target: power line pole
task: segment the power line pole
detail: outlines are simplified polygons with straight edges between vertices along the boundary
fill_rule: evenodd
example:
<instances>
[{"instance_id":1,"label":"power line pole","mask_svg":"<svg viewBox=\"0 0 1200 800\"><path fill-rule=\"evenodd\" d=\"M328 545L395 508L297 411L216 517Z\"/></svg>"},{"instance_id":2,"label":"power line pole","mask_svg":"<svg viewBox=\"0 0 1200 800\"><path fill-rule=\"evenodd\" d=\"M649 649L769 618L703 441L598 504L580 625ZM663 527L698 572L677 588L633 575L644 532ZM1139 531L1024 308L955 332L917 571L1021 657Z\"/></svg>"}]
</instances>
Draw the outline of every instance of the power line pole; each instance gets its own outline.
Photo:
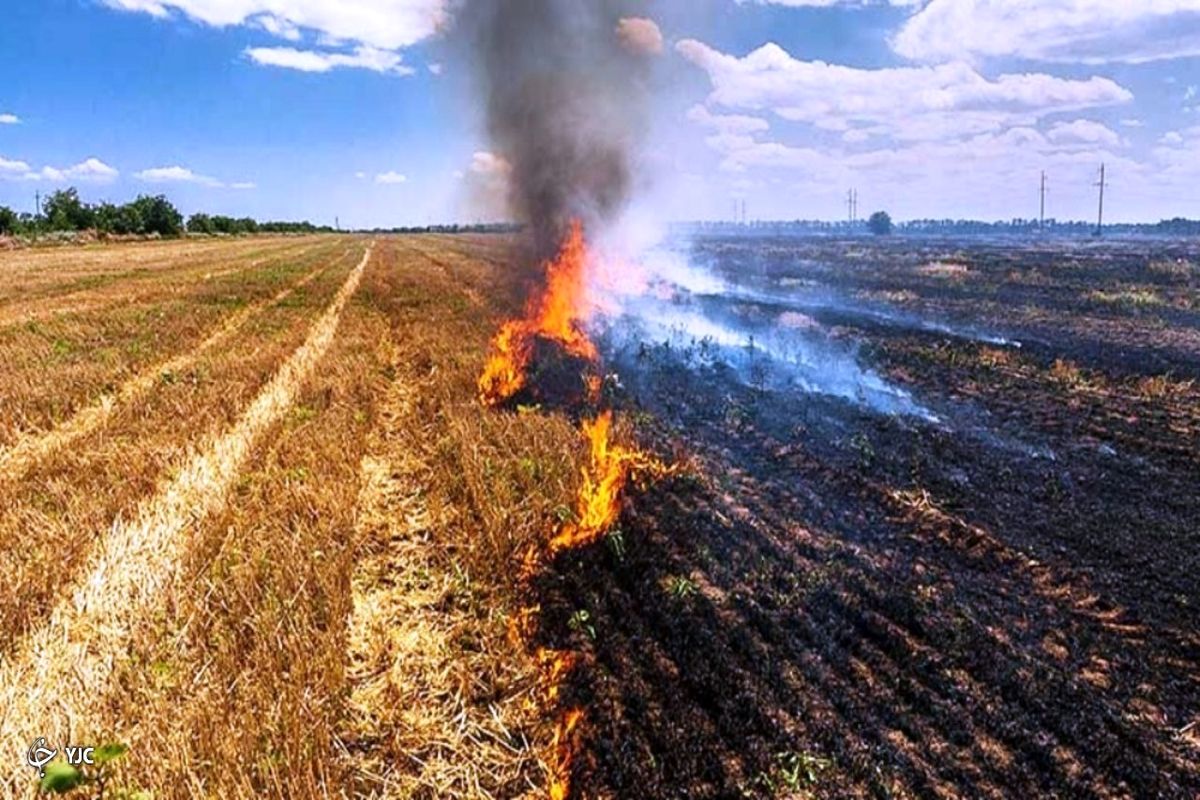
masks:
<instances>
[{"instance_id":1,"label":"power line pole","mask_svg":"<svg viewBox=\"0 0 1200 800\"><path fill-rule=\"evenodd\" d=\"M1099 201L1098 222L1096 232L1096 236L1101 236L1103 231L1104 198L1106 185L1106 166L1103 162L1100 168L1099 182L1095 185L1099 187Z\"/></svg>"},{"instance_id":2,"label":"power line pole","mask_svg":"<svg viewBox=\"0 0 1200 800\"><path fill-rule=\"evenodd\" d=\"M857 189L853 189L852 218L852 222L857 223L858 219L858 194Z\"/></svg>"},{"instance_id":3,"label":"power line pole","mask_svg":"<svg viewBox=\"0 0 1200 800\"><path fill-rule=\"evenodd\" d=\"M1039 230L1045 231L1045 216L1047 185L1047 180L1045 171L1041 172L1040 201Z\"/></svg>"},{"instance_id":4,"label":"power line pole","mask_svg":"<svg viewBox=\"0 0 1200 800\"><path fill-rule=\"evenodd\" d=\"M849 224L852 225L854 221L854 189L848 189L846 202L847 204L847 219Z\"/></svg>"}]
</instances>

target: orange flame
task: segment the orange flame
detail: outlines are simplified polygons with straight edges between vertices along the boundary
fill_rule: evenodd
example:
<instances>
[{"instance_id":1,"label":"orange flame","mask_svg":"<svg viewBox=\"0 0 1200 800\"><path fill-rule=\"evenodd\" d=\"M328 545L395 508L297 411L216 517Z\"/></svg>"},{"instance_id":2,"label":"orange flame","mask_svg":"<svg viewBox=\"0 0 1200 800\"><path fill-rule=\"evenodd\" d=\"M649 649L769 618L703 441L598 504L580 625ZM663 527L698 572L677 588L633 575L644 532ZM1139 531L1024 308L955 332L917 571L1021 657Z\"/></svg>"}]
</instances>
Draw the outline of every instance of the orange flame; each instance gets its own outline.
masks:
<instances>
[{"instance_id":1,"label":"orange flame","mask_svg":"<svg viewBox=\"0 0 1200 800\"><path fill-rule=\"evenodd\" d=\"M546 265L546 288L528 302L524 318L507 322L492 340L492 353L477 383L482 404L493 407L510 399L526 386L535 340L539 337L558 342L568 354L598 363L598 351L581 327L591 310L586 291L588 253L581 223L574 222L557 258ZM629 479L640 471L660 476L673 471L647 454L611 443L613 416L608 410L593 420L583 420L582 431L590 446L590 460L582 471L583 482L577 500L577 520L558 531L545 548L550 555L592 543L604 536L620 514L620 496ZM553 738L548 790L550 800L567 800L570 796L573 763L579 746L579 730L585 711L573 706L559 713ZM538 648L536 658L539 668L538 692L528 702L546 708L558 706L562 700L562 688L579 660L574 652ZM514 644L529 643L539 606L527 606L509 619L508 634ZM520 573L521 581L529 585L543 565L542 549L534 545L524 555ZM591 402L599 403L603 383L598 374L583 377Z\"/></svg>"},{"instance_id":2,"label":"orange flame","mask_svg":"<svg viewBox=\"0 0 1200 800\"><path fill-rule=\"evenodd\" d=\"M574 652L539 648L537 652L537 659L541 674L541 686L544 699L547 705L554 705L558 702L562 685L577 663L579 658Z\"/></svg>"},{"instance_id":3,"label":"orange flame","mask_svg":"<svg viewBox=\"0 0 1200 800\"><path fill-rule=\"evenodd\" d=\"M546 265L546 283L543 291L528 302L523 318L506 322L491 342L493 351L477 383L481 400L486 406L495 406L511 398L526 385L534 339L539 336L558 342L569 354L592 361L598 360L598 351L581 328L590 311L587 299L586 275L588 252L581 222L574 221L557 257Z\"/></svg>"},{"instance_id":4,"label":"orange flame","mask_svg":"<svg viewBox=\"0 0 1200 800\"><path fill-rule=\"evenodd\" d=\"M548 788L550 800L567 800L570 796L571 775L576 747L573 733L585 714L581 709L573 708L564 712L560 717L555 731L553 745L555 753L555 763L552 765L550 783Z\"/></svg>"},{"instance_id":5,"label":"orange flame","mask_svg":"<svg viewBox=\"0 0 1200 800\"><path fill-rule=\"evenodd\" d=\"M583 469L583 482L577 498L577 521L563 527L549 543L550 554L589 545L602 537L617 519L620 509L620 496L631 475L638 470L658 475L666 474L669 469L647 454L611 443L612 412L604 412L593 421L583 421L583 433L591 447L590 463Z\"/></svg>"}]
</instances>

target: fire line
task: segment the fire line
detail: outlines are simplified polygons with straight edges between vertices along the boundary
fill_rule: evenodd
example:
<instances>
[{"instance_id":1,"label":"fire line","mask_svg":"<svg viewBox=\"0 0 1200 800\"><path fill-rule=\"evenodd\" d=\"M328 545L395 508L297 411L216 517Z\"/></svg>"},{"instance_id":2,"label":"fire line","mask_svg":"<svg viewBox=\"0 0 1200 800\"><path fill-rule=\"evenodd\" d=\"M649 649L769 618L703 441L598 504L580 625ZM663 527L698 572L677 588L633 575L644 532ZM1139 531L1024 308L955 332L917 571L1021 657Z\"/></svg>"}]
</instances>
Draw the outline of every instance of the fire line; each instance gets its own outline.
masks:
<instances>
[{"instance_id":1,"label":"fire line","mask_svg":"<svg viewBox=\"0 0 1200 800\"><path fill-rule=\"evenodd\" d=\"M557 257L547 264L544 289L529 299L523 317L505 323L492 341L492 352L478 381L480 401L487 407L501 406L528 388L538 338L556 343L566 354L598 366L600 353L583 328L593 308L587 296L587 272L590 256L581 222L573 221ZM604 537L619 516L621 496L630 479L639 474L662 476L672 471L650 455L612 442L613 411L605 410L581 421L581 433L591 449L576 500L576 519L560 527L542 546L533 546L525 556L521 577L528 587L549 557L595 543ZM586 716L584 708L568 707L559 711L551 746L553 755L548 778L548 796L553 800L567 800L571 795L571 782L580 731ZM561 705L562 687L580 660L577 653L539 648L536 655L539 666L539 696L547 709ZM515 640L529 646L531 620L539 610L537 606L527 606L510 619L510 632ZM582 377L589 405L600 403L602 382L598 372Z\"/></svg>"}]
</instances>

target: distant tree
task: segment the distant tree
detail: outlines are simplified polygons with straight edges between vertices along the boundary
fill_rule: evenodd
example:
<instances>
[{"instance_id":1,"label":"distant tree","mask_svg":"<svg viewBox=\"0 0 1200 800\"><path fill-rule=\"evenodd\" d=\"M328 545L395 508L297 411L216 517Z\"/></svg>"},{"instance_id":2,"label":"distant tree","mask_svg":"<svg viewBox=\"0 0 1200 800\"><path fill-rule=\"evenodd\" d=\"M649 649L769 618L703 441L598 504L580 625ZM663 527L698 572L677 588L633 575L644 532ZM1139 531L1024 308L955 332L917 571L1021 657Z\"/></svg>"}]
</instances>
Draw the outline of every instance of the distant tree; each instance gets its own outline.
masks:
<instances>
[{"instance_id":1,"label":"distant tree","mask_svg":"<svg viewBox=\"0 0 1200 800\"><path fill-rule=\"evenodd\" d=\"M253 219L248 217L239 219L236 224L238 233L251 234L258 233L259 229L258 223Z\"/></svg>"},{"instance_id":2,"label":"distant tree","mask_svg":"<svg viewBox=\"0 0 1200 800\"><path fill-rule=\"evenodd\" d=\"M867 223L868 230L874 235L879 236L886 236L891 234L893 230L893 223L889 214L884 211L877 211L871 215Z\"/></svg>"},{"instance_id":3,"label":"distant tree","mask_svg":"<svg viewBox=\"0 0 1200 800\"><path fill-rule=\"evenodd\" d=\"M19 216L11 209L0 205L0 235L11 235L17 232L20 223Z\"/></svg>"},{"instance_id":4,"label":"distant tree","mask_svg":"<svg viewBox=\"0 0 1200 800\"><path fill-rule=\"evenodd\" d=\"M47 196L43 204L43 213L51 230L81 230L95 227L96 222L94 209L81 201L74 187L56 191Z\"/></svg>"},{"instance_id":5,"label":"distant tree","mask_svg":"<svg viewBox=\"0 0 1200 800\"><path fill-rule=\"evenodd\" d=\"M108 233L114 233L121 232L116 230L119 211L119 207L111 203L106 202L102 202L95 207L96 228L100 231Z\"/></svg>"},{"instance_id":6,"label":"distant tree","mask_svg":"<svg viewBox=\"0 0 1200 800\"><path fill-rule=\"evenodd\" d=\"M1200 222L1195 221L1182 218L1176 218L1169 220L1164 220L1158 223L1154 227L1154 232L1165 235L1180 236L1193 236L1200 235Z\"/></svg>"},{"instance_id":7,"label":"distant tree","mask_svg":"<svg viewBox=\"0 0 1200 800\"><path fill-rule=\"evenodd\" d=\"M96 228L103 232L124 235L140 234L145 232L145 224L139 207L135 204L131 203L119 206L105 202L95 207Z\"/></svg>"},{"instance_id":8,"label":"distant tree","mask_svg":"<svg viewBox=\"0 0 1200 800\"><path fill-rule=\"evenodd\" d=\"M187 220L187 229L189 233L208 234L212 234L216 232L212 219L209 215L202 213L195 213Z\"/></svg>"},{"instance_id":9,"label":"distant tree","mask_svg":"<svg viewBox=\"0 0 1200 800\"><path fill-rule=\"evenodd\" d=\"M236 222L233 218L222 215L215 215L211 217L211 224L213 228L213 232L230 235L236 233Z\"/></svg>"},{"instance_id":10,"label":"distant tree","mask_svg":"<svg viewBox=\"0 0 1200 800\"><path fill-rule=\"evenodd\" d=\"M169 202L165 196L140 196L130 204L142 221L142 228L140 232L148 234L156 233L162 236L177 236L183 231L183 218L181 213Z\"/></svg>"}]
</instances>

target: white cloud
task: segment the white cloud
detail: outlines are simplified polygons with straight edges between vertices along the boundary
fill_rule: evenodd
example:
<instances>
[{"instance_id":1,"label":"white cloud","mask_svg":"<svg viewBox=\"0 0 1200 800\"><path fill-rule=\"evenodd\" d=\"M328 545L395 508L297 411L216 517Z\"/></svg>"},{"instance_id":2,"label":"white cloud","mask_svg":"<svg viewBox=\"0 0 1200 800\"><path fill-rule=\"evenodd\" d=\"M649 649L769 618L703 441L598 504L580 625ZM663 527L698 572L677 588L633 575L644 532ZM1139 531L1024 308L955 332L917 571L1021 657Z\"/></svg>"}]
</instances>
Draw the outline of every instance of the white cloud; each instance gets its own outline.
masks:
<instances>
[{"instance_id":1,"label":"white cloud","mask_svg":"<svg viewBox=\"0 0 1200 800\"><path fill-rule=\"evenodd\" d=\"M111 181L118 177L119 171L96 158L89 158L82 162L65 170L64 173L68 179L101 182Z\"/></svg>"},{"instance_id":2,"label":"white cloud","mask_svg":"<svg viewBox=\"0 0 1200 800\"><path fill-rule=\"evenodd\" d=\"M20 124L21 120L17 115L10 113L0 113L0 125L13 125Z\"/></svg>"},{"instance_id":3,"label":"white cloud","mask_svg":"<svg viewBox=\"0 0 1200 800\"><path fill-rule=\"evenodd\" d=\"M693 122L721 133L740 134L746 134L765 131L769 129L769 123L765 120L754 116L730 114L715 114L702 105L695 105L687 113L687 118Z\"/></svg>"},{"instance_id":4,"label":"white cloud","mask_svg":"<svg viewBox=\"0 0 1200 800\"><path fill-rule=\"evenodd\" d=\"M135 177L142 181L150 183L192 183L212 187L218 187L223 185L218 179L195 173L190 169L179 166L168 166L148 169L135 173Z\"/></svg>"},{"instance_id":5,"label":"white cloud","mask_svg":"<svg viewBox=\"0 0 1200 800\"><path fill-rule=\"evenodd\" d=\"M0 177L11 179L18 179L31 172L31 167L27 162L16 160L10 160L0 156Z\"/></svg>"},{"instance_id":6,"label":"white cloud","mask_svg":"<svg viewBox=\"0 0 1200 800\"><path fill-rule=\"evenodd\" d=\"M1194 208L1195 186L1200 180L1200 125L1179 131L1171 131L1163 136L1158 147L1154 148L1151 155L1157 171L1154 175L1154 189L1168 196L1176 195ZM1181 213L1178 204L1172 209L1170 216Z\"/></svg>"},{"instance_id":7,"label":"white cloud","mask_svg":"<svg viewBox=\"0 0 1200 800\"><path fill-rule=\"evenodd\" d=\"M1134 118L1126 118L1120 120L1119 124L1123 127L1132 128L1141 128L1145 127L1145 123L1142 120Z\"/></svg>"},{"instance_id":8,"label":"white cloud","mask_svg":"<svg viewBox=\"0 0 1200 800\"><path fill-rule=\"evenodd\" d=\"M324 73L337 68L360 68L378 72L407 75L413 73L413 69L403 65L401 56L394 52L366 46L360 46L350 53L328 51L302 50L290 47L258 47L246 49L245 55L257 64L314 73Z\"/></svg>"},{"instance_id":9,"label":"white cloud","mask_svg":"<svg viewBox=\"0 0 1200 800\"><path fill-rule=\"evenodd\" d=\"M884 207L904 216L975 216L999 218L1036 214L1036 188L1041 170L1047 170L1055 187L1054 214L1063 217L1081 216L1093 209L1095 172L1101 162L1106 162L1118 196L1127 196L1134 188L1148 183L1152 169L1101 146L1061 147L1033 128L1013 128L1000 133L989 133L954 141L927 141L860 151L838 148L809 148L749 140L724 142L723 167L730 169L757 167L794 172L804 188L796 200L826 195L824 216L835 215L841 209L839 191L850 185L869 188L869 197L864 197L864 209Z\"/></svg>"},{"instance_id":10,"label":"white cloud","mask_svg":"<svg viewBox=\"0 0 1200 800\"><path fill-rule=\"evenodd\" d=\"M664 38L658 25L654 20L642 17L627 17L619 20L616 31L619 40L626 49L638 55L661 55L664 50Z\"/></svg>"},{"instance_id":11,"label":"white cloud","mask_svg":"<svg viewBox=\"0 0 1200 800\"><path fill-rule=\"evenodd\" d=\"M277 37L288 41L297 42L303 40L303 35L298 27L287 19L271 15L258 16L254 21L264 30Z\"/></svg>"},{"instance_id":12,"label":"white cloud","mask_svg":"<svg viewBox=\"0 0 1200 800\"><path fill-rule=\"evenodd\" d=\"M218 27L254 25L284 39L296 38L301 31L309 31L334 41L358 43L381 49L395 50L412 45L431 36L448 21L448 0L103 0L108 6L122 10L147 13L164 19L177 11L195 21Z\"/></svg>"},{"instance_id":13,"label":"white cloud","mask_svg":"<svg viewBox=\"0 0 1200 800\"><path fill-rule=\"evenodd\" d=\"M430 73L436 76L441 76L445 70L443 64L437 62L428 63L427 68Z\"/></svg>"},{"instance_id":14,"label":"white cloud","mask_svg":"<svg viewBox=\"0 0 1200 800\"><path fill-rule=\"evenodd\" d=\"M800 170L815 177L827 173L830 166L829 155L812 148L795 147L776 142L761 142L748 135L729 133L719 133L705 139L708 145L722 155L721 170L729 172L742 172L751 167Z\"/></svg>"},{"instance_id":15,"label":"white cloud","mask_svg":"<svg viewBox=\"0 0 1200 800\"><path fill-rule=\"evenodd\" d=\"M4 159L0 156L0 179L28 181L42 181L54 183L76 182L83 183L108 183L120 176L118 171L97 158L89 158L72 166L64 168L45 166L36 170L25 161Z\"/></svg>"},{"instance_id":16,"label":"white cloud","mask_svg":"<svg viewBox=\"0 0 1200 800\"><path fill-rule=\"evenodd\" d=\"M1113 147L1122 145L1123 141L1120 135L1103 124L1088 120L1079 119L1071 122L1060 122L1051 127L1047 137L1056 144L1077 145L1103 145Z\"/></svg>"},{"instance_id":17,"label":"white cloud","mask_svg":"<svg viewBox=\"0 0 1200 800\"><path fill-rule=\"evenodd\" d=\"M807 123L824 130L839 131L865 127L872 134L889 134L897 138L911 140L952 138L999 130L1019 124L1030 124L1047 115L1125 103L1133 99L1130 92L1107 78L1095 77L1085 80L1066 79L1039 73L1006 74L987 79L967 63L957 62L934 66L864 69L796 59L776 44L768 44L741 58L724 54L697 40L683 40L676 48L684 57L707 72L713 87L709 102L732 108L759 111L769 110L786 120Z\"/></svg>"},{"instance_id":18,"label":"white cloud","mask_svg":"<svg viewBox=\"0 0 1200 800\"><path fill-rule=\"evenodd\" d=\"M165 20L177 12L196 22L218 27L250 26L286 42L299 43L310 37L323 49L300 48L289 46L247 48L245 55L256 64L322 74L336 68L358 68L387 73L407 75L413 71L404 65L398 51L430 37L448 22L450 0L101 0L108 6L121 10L146 13Z\"/></svg>"},{"instance_id":19,"label":"white cloud","mask_svg":"<svg viewBox=\"0 0 1200 800\"><path fill-rule=\"evenodd\" d=\"M176 165L148 169L135 173L135 177L144 182L157 184L166 183L188 183L211 188L226 188L238 190L248 190L257 188L256 183L244 181L228 183L213 177L197 173L186 167Z\"/></svg>"},{"instance_id":20,"label":"white cloud","mask_svg":"<svg viewBox=\"0 0 1200 800\"><path fill-rule=\"evenodd\" d=\"M1015 57L1058 62L1087 63L1125 62L1133 63L1200 55L1200 0L931 0L907 21L892 42L894 48L900 55L919 60L933 62L976 57Z\"/></svg>"},{"instance_id":21,"label":"white cloud","mask_svg":"<svg viewBox=\"0 0 1200 800\"><path fill-rule=\"evenodd\" d=\"M375 183L383 185L395 185L402 184L407 182L407 176L394 171L389 171L375 175Z\"/></svg>"}]
</instances>

